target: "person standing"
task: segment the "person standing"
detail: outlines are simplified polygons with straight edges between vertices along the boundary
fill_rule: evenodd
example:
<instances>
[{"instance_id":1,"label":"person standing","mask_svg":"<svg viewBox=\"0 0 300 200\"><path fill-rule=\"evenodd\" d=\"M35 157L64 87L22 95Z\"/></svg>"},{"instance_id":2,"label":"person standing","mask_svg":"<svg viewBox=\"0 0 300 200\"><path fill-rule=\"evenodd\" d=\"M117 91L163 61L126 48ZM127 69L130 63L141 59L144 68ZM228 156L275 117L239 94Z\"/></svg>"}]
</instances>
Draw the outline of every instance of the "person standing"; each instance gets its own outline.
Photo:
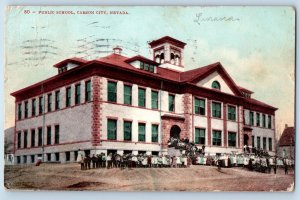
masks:
<instances>
[{"instance_id":1,"label":"person standing","mask_svg":"<svg viewBox=\"0 0 300 200\"><path fill-rule=\"evenodd\" d=\"M94 168L95 170L96 166L97 159L95 155L96 154L93 154L91 159L92 163L93 170Z\"/></svg>"},{"instance_id":2,"label":"person standing","mask_svg":"<svg viewBox=\"0 0 300 200\"><path fill-rule=\"evenodd\" d=\"M274 164L274 174L276 174L277 168L277 157L275 155Z\"/></svg>"},{"instance_id":3,"label":"person standing","mask_svg":"<svg viewBox=\"0 0 300 200\"><path fill-rule=\"evenodd\" d=\"M107 161L107 169L110 169L112 166L112 153L109 153L106 159Z\"/></svg>"},{"instance_id":4,"label":"person standing","mask_svg":"<svg viewBox=\"0 0 300 200\"><path fill-rule=\"evenodd\" d=\"M288 166L287 159L284 159L284 164L285 174L288 174Z\"/></svg>"}]
</instances>

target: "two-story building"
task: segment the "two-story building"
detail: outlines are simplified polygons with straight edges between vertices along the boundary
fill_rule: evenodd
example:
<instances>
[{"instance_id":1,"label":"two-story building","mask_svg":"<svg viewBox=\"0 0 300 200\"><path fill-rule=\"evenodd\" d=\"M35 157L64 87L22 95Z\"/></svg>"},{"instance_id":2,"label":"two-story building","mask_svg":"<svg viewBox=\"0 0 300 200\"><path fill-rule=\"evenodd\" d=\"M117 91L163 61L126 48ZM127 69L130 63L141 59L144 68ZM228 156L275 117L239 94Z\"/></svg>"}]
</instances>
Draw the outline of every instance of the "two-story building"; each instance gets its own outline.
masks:
<instances>
[{"instance_id":1,"label":"two-story building","mask_svg":"<svg viewBox=\"0 0 300 200\"><path fill-rule=\"evenodd\" d=\"M80 149L89 154L115 152L121 154L131 152L135 154L139 153L156 154L167 152L167 142L170 137L188 138L199 146L205 145L207 154L241 152L245 144L268 150L272 154L274 150L275 124L275 108L251 97L253 92L237 85L219 62L191 70L186 71L183 61L185 43L170 37L166 36L149 43L153 51L153 58L149 59L139 55L132 57L123 56L121 48L115 48L111 55L93 60L85 60L78 58L72 58L64 60L53 66L59 71L57 75L12 93L15 98L15 123L14 150L16 163L34 163L38 156L43 156L44 161L52 161L71 162L75 160Z\"/></svg>"}]
</instances>

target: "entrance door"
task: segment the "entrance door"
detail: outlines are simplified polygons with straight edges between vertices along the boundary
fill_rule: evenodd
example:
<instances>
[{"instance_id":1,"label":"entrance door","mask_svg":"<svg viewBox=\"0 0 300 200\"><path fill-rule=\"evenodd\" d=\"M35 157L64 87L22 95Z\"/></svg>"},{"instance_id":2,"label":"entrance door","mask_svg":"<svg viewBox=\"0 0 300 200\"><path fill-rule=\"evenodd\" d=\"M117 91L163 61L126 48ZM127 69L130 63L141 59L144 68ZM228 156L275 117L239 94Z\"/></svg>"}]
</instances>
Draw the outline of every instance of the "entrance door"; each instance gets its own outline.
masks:
<instances>
[{"instance_id":1,"label":"entrance door","mask_svg":"<svg viewBox=\"0 0 300 200\"><path fill-rule=\"evenodd\" d=\"M246 134L244 134L244 145L248 146L249 142L249 136Z\"/></svg>"},{"instance_id":2,"label":"entrance door","mask_svg":"<svg viewBox=\"0 0 300 200\"><path fill-rule=\"evenodd\" d=\"M181 130L179 126L175 125L174 124L171 128L170 133L170 137L176 138L180 139L180 134Z\"/></svg>"}]
</instances>

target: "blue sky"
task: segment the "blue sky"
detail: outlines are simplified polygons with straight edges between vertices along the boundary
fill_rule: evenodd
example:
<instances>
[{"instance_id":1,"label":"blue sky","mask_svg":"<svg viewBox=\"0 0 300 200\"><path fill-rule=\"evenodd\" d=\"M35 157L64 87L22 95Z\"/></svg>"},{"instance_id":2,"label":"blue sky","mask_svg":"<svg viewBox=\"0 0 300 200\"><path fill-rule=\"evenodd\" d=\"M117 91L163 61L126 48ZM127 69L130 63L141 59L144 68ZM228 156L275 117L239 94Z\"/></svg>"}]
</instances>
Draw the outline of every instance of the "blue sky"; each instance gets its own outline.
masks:
<instances>
[{"instance_id":1,"label":"blue sky","mask_svg":"<svg viewBox=\"0 0 300 200\"><path fill-rule=\"evenodd\" d=\"M184 53L184 61L186 70L191 69L220 61L237 84L255 92L253 97L279 108L276 114L280 130L285 124L294 125L295 49L295 11L289 7L165 7L159 7L13 7L7 9L6 24L6 58L5 81L5 128L13 126L14 122L13 112L14 108L14 99L9 93L56 74L56 70L51 66L67 57L81 56L75 52L89 49L87 58L101 57L106 54L95 52L111 50L112 46L119 45L123 46L126 56L140 54L152 58L147 42L166 35L173 37L187 43ZM71 10L75 13L79 11L127 11L129 15L78 15L41 15L32 13L41 10L48 11ZM236 21L203 21L199 24L195 22L200 12L202 19L211 18L232 17ZM93 42L104 46L90 50L91 44L86 43ZM30 10L31 14L24 14L24 10ZM78 41L86 37L86 42ZM85 44L84 48L78 47Z\"/></svg>"}]
</instances>

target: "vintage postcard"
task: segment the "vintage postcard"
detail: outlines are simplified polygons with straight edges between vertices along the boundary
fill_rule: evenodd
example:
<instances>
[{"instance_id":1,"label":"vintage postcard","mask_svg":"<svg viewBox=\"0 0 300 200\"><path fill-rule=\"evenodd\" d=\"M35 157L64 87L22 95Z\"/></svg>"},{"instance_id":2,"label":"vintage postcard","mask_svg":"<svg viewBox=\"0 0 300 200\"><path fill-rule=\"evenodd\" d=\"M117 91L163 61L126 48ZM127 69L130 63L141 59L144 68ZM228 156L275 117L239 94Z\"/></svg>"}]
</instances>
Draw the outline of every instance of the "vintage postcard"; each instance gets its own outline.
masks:
<instances>
[{"instance_id":1,"label":"vintage postcard","mask_svg":"<svg viewBox=\"0 0 300 200\"><path fill-rule=\"evenodd\" d=\"M130 6L110 7L53 6L33 7L9 6L6 10L5 63L5 163L4 187L9 190L85 190L108 191L294 191L295 130L294 125L295 69L295 10L291 7L146 7Z\"/></svg>"}]
</instances>

